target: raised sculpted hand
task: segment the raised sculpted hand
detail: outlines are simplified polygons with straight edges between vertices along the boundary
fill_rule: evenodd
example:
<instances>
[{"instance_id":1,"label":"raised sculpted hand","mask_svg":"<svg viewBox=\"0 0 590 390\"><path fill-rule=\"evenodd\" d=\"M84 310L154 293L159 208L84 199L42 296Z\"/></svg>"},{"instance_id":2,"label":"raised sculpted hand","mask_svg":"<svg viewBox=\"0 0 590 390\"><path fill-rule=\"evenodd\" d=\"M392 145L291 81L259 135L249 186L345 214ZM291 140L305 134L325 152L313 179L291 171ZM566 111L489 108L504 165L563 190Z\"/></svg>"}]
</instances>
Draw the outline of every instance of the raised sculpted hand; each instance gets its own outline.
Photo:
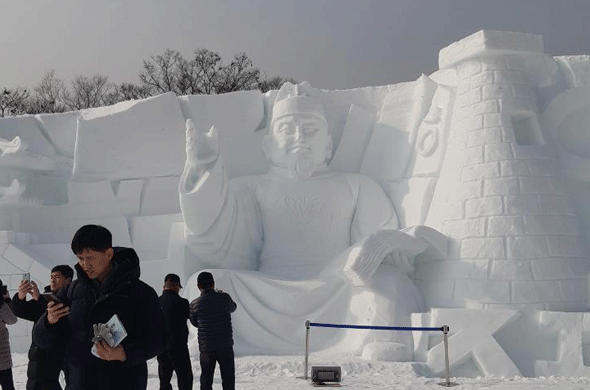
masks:
<instances>
[{"instance_id":1,"label":"raised sculpted hand","mask_svg":"<svg viewBox=\"0 0 590 390\"><path fill-rule=\"evenodd\" d=\"M217 159L219 155L219 145L217 139L217 130L213 125L207 134L201 130L196 128L192 119L187 119L186 124L186 143L187 163L201 171L208 169Z\"/></svg>"}]
</instances>

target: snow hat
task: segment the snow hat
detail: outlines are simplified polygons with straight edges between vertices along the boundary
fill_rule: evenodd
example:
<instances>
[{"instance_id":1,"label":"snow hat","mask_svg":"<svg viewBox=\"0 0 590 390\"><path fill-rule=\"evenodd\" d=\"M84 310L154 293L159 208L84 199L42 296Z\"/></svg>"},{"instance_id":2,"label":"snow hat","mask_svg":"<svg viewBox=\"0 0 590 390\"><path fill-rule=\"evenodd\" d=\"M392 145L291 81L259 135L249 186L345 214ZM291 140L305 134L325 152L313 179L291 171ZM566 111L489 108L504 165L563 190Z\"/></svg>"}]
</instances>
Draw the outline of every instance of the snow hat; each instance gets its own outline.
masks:
<instances>
[{"instance_id":1,"label":"snow hat","mask_svg":"<svg viewBox=\"0 0 590 390\"><path fill-rule=\"evenodd\" d=\"M173 284L178 284L178 286L182 288L180 277L176 274L171 273L165 276L164 283L170 282Z\"/></svg>"},{"instance_id":2,"label":"snow hat","mask_svg":"<svg viewBox=\"0 0 590 390\"><path fill-rule=\"evenodd\" d=\"M306 88L310 88L308 83L294 84L287 82L281 88L278 92L273 106L271 124L278 119L287 115L300 114L307 114L315 116L323 121L327 124L327 122L322 102L318 98L310 96L305 92Z\"/></svg>"}]
</instances>

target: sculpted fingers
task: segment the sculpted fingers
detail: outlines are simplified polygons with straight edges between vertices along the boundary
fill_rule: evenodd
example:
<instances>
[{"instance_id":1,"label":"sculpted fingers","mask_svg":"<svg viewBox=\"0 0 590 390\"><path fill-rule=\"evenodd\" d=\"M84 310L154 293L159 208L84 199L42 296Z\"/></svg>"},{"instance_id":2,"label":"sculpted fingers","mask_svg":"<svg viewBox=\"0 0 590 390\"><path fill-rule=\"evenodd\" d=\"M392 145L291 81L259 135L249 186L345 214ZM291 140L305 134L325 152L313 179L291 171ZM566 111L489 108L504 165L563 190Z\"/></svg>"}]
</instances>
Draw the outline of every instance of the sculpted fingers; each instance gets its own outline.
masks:
<instances>
[{"instance_id":1,"label":"sculpted fingers","mask_svg":"<svg viewBox=\"0 0 590 390\"><path fill-rule=\"evenodd\" d=\"M214 162L217 158L219 153L217 138L217 131L213 125L207 134L200 129L196 128L192 120L188 119L186 122L186 146L187 162L192 166L202 169L206 169L210 163Z\"/></svg>"},{"instance_id":2,"label":"sculpted fingers","mask_svg":"<svg viewBox=\"0 0 590 390\"><path fill-rule=\"evenodd\" d=\"M211 127L208 133L207 132L207 137L213 141L215 141L215 143L218 139L218 131L215 126L211 126Z\"/></svg>"}]
</instances>

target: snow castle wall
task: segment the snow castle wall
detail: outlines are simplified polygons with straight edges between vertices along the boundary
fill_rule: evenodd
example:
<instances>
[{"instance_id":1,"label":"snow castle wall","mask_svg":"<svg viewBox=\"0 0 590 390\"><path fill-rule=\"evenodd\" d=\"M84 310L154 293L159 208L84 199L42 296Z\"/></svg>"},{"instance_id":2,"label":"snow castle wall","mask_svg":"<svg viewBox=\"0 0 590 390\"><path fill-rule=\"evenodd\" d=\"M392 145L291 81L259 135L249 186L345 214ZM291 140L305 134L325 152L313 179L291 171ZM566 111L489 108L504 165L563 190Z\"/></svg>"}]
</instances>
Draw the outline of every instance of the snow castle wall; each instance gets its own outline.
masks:
<instances>
[{"instance_id":1,"label":"snow castle wall","mask_svg":"<svg viewBox=\"0 0 590 390\"><path fill-rule=\"evenodd\" d=\"M578 216L572 206L572 200L557 159L556 146L545 138L539 111L539 95L531 63L543 63L549 59L544 56L541 36L502 32L482 31L441 50L439 61L441 68L454 70L458 78L456 99L447 152L427 224L439 229L453 241L448 260L433 259L418 264L417 277L421 284L435 283L438 289L426 289L426 300L434 307L504 308L509 309L531 307L547 310L585 310L588 306L588 291L586 275L588 271L588 252L584 245Z\"/></svg>"}]
</instances>

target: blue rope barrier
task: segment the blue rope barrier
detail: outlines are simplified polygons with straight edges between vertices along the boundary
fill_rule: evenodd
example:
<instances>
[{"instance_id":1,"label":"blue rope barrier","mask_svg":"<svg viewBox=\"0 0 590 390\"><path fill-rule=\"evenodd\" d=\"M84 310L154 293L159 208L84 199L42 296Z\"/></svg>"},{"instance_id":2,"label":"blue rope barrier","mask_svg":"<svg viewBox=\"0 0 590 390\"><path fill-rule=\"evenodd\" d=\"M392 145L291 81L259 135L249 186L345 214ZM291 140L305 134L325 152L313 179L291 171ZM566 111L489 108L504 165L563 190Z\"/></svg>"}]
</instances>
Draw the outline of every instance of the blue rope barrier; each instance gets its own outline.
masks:
<instances>
[{"instance_id":1,"label":"blue rope barrier","mask_svg":"<svg viewBox=\"0 0 590 390\"><path fill-rule=\"evenodd\" d=\"M338 324L316 323L311 323L310 321L309 326L319 327L340 328L360 329L383 330L409 331L443 331L443 327L401 327L379 326L351 325Z\"/></svg>"}]
</instances>

